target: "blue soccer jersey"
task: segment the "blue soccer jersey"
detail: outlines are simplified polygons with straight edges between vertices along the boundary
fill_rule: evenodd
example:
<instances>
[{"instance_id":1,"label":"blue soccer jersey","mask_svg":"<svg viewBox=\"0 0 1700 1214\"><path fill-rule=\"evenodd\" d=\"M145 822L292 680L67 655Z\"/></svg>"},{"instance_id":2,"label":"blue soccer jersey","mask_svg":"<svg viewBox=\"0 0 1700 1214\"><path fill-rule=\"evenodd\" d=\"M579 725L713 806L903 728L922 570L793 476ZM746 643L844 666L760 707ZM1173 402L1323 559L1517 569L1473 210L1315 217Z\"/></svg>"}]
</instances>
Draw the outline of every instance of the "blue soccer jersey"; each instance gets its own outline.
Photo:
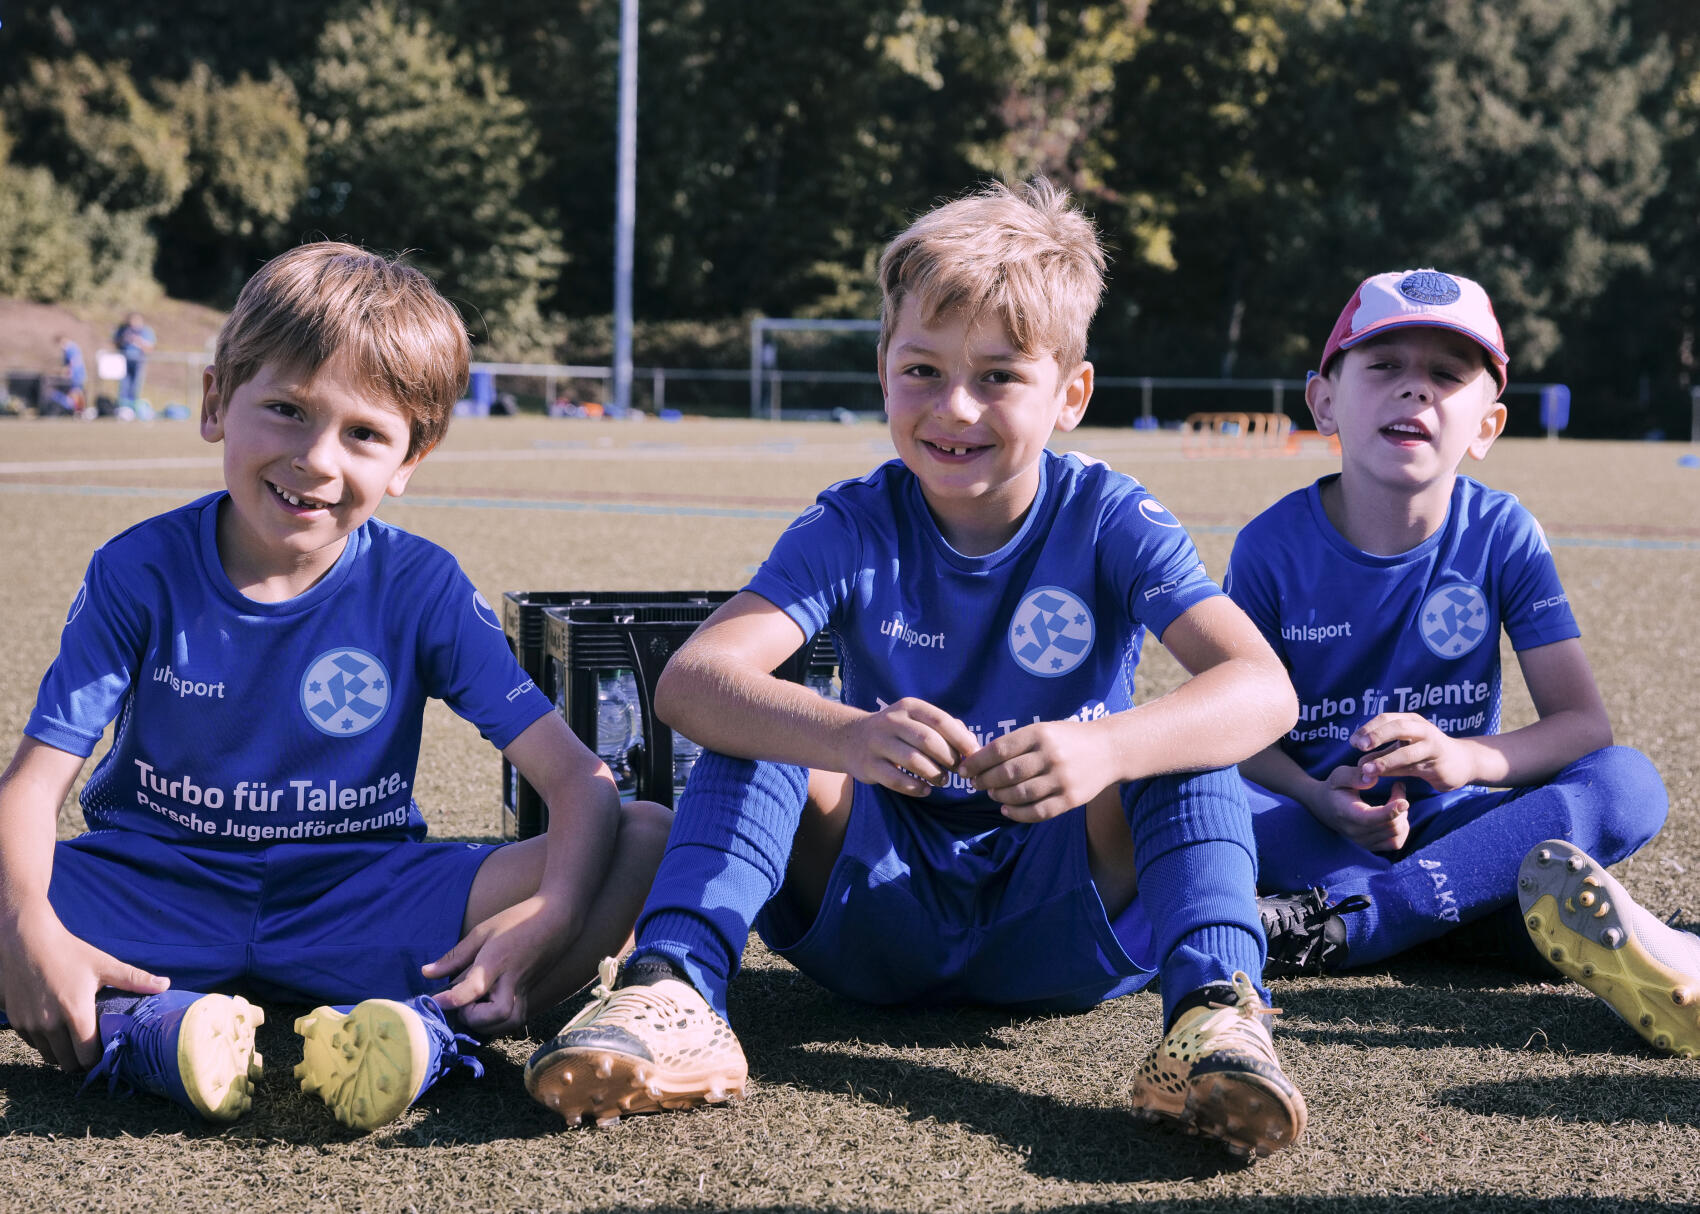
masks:
<instances>
[{"instance_id":1,"label":"blue soccer jersey","mask_svg":"<svg viewBox=\"0 0 1700 1214\"><path fill-rule=\"evenodd\" d=\"M1474 736L1498 732L1501 706L1500 629L1520 651L1580 635L1544 535L1531 514L1511 495L1458 476L1443 527L1412 550L1393 556L1373 556L1348 543L1327 519L1319 489L1330 477L1285 497L1246 525L1235 542L1224 587L1252 619L1289 669L1300 703L1300 719L1280 746L1316 780L1362 756L1347 741L1357 727L1383 712L1418 712L1450 736Z\"/></svg>"},{"instance_id":2,"label":"blue soccer jersey","mask_svg":"<svg viewBox=\"0 0 1700 1214\"><path fill-rule=\"evenodd\" d=\"M896 459L863 477L831 486L783 534L747 589L777 605L808 635L829 627L840 660L844 702L871 711L907 696L930 702L963 721L983 742L1038 721L1097 718L1132 706L1134 672L1146 628L1158 636L1189 607L1219 592L1180 523L1133 478L1046 451L1036 498L1014 538L994 553L970 557L953 550L935 524L915 477ZM1003 821L994 802L954 775L948 787L931 791L924 803L956 818L989 826Z\"/></svg>"},{"instance_id":3,"label":"blue soccer jersey","mask_svg":"<svg viewBox=\"0 0 1700 1214\"><path fill-rule=\"evenodd\" d=\"M250 846L285 840L423 837L426 827L412 795L425 701L440 697L500 749L553 707L524 674L506 644L500 619L445 550L373 518L351 534L337 563L308 592L282 603L258 603L241 596L225 574L215 543L221 492L143 522L107 542L94 554L24 732L49 746L87 757L116 717L115 741L82 790L83 811L90 829L131 829L169 840Z\"/></svg>"}]
</instances>

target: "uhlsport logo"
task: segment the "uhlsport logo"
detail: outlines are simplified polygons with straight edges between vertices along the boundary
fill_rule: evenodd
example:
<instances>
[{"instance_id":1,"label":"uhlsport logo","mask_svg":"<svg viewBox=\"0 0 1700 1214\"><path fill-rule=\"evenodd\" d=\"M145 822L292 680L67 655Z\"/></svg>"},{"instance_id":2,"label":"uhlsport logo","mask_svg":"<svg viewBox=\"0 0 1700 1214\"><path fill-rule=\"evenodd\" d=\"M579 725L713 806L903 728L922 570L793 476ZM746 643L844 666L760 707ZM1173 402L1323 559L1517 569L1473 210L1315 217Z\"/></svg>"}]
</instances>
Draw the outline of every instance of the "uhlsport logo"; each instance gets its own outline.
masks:
<instances>
[{"instance_id":1,"label":"uhlsport logo","mask_svg":"<svg viewBox=\"0 0 1700 1214\"><path fill-rule=\"evenodd\" d=\"M1438 271L1423 270L1411 273L1399 282L1398 289L1401 294L1416 303L1433 306L1449 304L1461 298L1461 289L1451 277Z\"/></svg>"},{"instance_id":2,"label":"uhlsport logo","mask_svg":"<svg viewBox=\"0 0 1700 1214\"><path fill-rule=\"evenodd\" d=\"M300 685L300 702L309 721L324 734L339 737L357 736L372 728L385 714L390 700L391 686L384 665L374 656L358 648L345 647L325 651L310 664Z\"/></svg>"},{"instance_id":3,"label":"uhlsport logo","mask_svg":"<svg viewBox=\"0 0 1700 1214\"><path fill-rule=\"evenodd\" d=\"M1049 678L1067 674L1082 662L1091 649L1095 633L1093 617L1085 603L1070 591L1056 587L1045 587L1028 592L1014 613L1008 635L1009 648L1016 661L1031 674Z\"/></svg>"},{"instance_id":4,"label":"uhlsport logo","mask_svg":"<svg viewBox=\"0 0 1700 1214\"><path fill-rule=\"evenodd\" d=\"M1418 630L1424 642L1433 653L1442 658L1458 658L1472 650L1487 636L1489 617L1484 595L1476 586L1465 583L1452 583L1433 591L1424 602L1418 619Z\"/></svg>"},{"instance_id":5,"label":"uhlsport logo","mask_svg":"<svg viewBox=\"0 0 1700 1214\"><path fill-rule=\"evenodd\" d=\"M472 600L474 613L480 621L499 632L503 631L503 624L499 615L485 597L475 589L472 594Z\"/></svg>"}]
</instances>

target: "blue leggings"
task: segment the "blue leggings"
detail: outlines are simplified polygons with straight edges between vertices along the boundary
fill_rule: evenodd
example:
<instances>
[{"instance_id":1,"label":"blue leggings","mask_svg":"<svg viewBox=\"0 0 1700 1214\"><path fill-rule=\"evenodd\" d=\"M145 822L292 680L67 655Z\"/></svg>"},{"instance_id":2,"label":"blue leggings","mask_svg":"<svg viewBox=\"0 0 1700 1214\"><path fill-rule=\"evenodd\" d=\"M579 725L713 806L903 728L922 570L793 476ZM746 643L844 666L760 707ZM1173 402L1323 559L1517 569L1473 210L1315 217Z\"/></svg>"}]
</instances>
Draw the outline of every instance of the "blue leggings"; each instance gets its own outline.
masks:
<instances>
[{"instance_id":1,"label":"blue leggings","mask_svg":"<svg viewBox=\"0 0 1700 1214\"><path fill-rule=\"evenodd\" d=\"M1299 804L1246 781L1257 845L1260 888L1264 892L1296 892L1314 885L1325 887L1332 902L1360 893L1372 899L1368 910L1341 917L1348 934L1348 966L1370 965L1514 903L1516 872L1528 849L1548 838L1567 839L1607 866L1623 859L1650 840L1664 823L1669 799L1652 762L1635 750L1611 746L1581 757L1544 784L1504 790L1461 789L1416 802L1412 807L1412 831L1406 846L1396 853L1372 853L1331 831Z\"/></svg>"}]
</instances>

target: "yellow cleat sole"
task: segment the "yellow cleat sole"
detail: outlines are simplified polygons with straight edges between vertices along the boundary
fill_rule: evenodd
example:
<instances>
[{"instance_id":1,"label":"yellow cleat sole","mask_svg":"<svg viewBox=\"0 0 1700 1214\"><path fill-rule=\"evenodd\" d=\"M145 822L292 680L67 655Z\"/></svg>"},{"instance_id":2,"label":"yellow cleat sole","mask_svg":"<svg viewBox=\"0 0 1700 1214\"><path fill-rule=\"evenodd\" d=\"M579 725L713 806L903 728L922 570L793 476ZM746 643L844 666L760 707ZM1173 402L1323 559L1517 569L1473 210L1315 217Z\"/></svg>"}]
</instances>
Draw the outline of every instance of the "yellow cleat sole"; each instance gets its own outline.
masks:
<instances>
[{"instance_id":1,"label":"yellow cleat sole","mask_svg":"<svg viewBox=\"0 0 1700 1214\"><path fill-rule=\"evenodd\" d=\"M338 1121L355 1130L368 1131L393 1121L410 1105L425 1079L430 1059L430 1037L417 1013L402 1003L371 998L344 1013L325 1006L296 1019L294 1029L303 1039L303 1061L293 1069L303 1092L322 1098Z\"/></svg>"},{"instance_id":2,"label":"yellow cleat sole","mask_svg":"<svg viewBox=\"0 0 1700 1214\"><path fill-rule=\"evenodd\" d=\"M1638 1034L1657 1049L1685 1057L1700 1055L1700 977L1671 968L1652 955L1634 930L1629 893L1599 865L1575 846L1557 840L1540 845L1525 858L1519 873L1519 898L1526 928L1535 944L1556 968L1607 1002Z\"/></svg>"},{"instance_id":3,"label":"yellow cleat sole","mask_svg":"<svg viewBox=\"0 0 1700 1214\"><path fill-rule=\"evenodd\" d=\"M232 1121L251 1108L254 1086L263 1075L263 1057L255 1050L255 1032L265 1019L264 1011L240 997L208 995L189 1005L179 1029L177 1059L180 1077L188 1098L200 1114L213 1121Z\"/></svg>"}]
</instances>

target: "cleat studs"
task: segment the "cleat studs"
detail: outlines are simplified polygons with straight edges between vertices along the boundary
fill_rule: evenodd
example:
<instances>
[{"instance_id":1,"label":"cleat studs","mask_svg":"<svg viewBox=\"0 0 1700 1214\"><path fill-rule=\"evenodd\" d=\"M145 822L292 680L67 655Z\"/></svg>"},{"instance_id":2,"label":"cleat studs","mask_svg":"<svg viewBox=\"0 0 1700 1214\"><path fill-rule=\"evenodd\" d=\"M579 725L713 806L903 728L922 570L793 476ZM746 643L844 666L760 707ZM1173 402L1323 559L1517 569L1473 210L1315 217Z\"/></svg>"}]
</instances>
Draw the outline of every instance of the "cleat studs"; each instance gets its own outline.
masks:
<instances>
[{"instance_id":1,"label":"cleat studs","mask_svg":"<svg viewBox=\"0 0 1700 1214\"><path fill-rule=\"evenodd\" d=\"M1679 988L1672 989L1671 996L1673 1004L1677 1006L1685 1006L1692 1000L1693 996L1692 992L1686 988Z\"/></svg>"},{"instance_id":2,"label":"cleat studs","mask_svg":"<svg viewBox=\"0 0 1700 1214\"><path fill-rule=\"evenodd\" d=\"M1549 959L1556 964L1560 964L1565 960L1566 956L1564 949L1561 947L1553 947L1549 953Z\"/></svg>"},{"instance_id":3,"label":"cleat studs","mask_svg":"<svg viewBox=\"0 0 1700 1214\"><path fill-rule=\"evenodd\" d=\"M1593 977L1596 972L1596 967L1590 963L1586 963L1581 968L1581 973L1584 978Z\"/></svg>"},{"instance_id":4,"label":"cleat studs","mask_svg":"<svg viewBox=\"0 0 1700 1214\"><path fill-rule=\"evenodd\" d=\"M1566 861L1566 866L1570 872L1579 872L1585 867L1585 863L1581 856L1577 855L1571 855Z\"/></svg>"},{"instance_id":5,"label":"cleat studs","mask_svg":"<svg viewBox=\"0 0 1700 1214\"><path fill-rule=\"evenodd\" d=\"M1639 1019L1638 1023L1644 1028L1652 1028L1654 1024L1654 1017L1649 1013L1644 1013Z\"/></svg>"},{"instance_id":6,"label":"cleat studs","mask_svg":"<svg viewBox=\"0 0 1700 1214\"><path fill-rule=\"evenodd\" d=\"M1615 949L1621 946L1623 939L1623 934L1620 929L1613 927L1605 930L1602 934L1602 942L1609 948Z\"/></svg>"},{"instance_id":7,"label":"cleat studs","mask_svg":"<svg viewBox=\"0 0 1700 1214\"><path fill-rule=\"evenodd\" d=\"M1583 890L1578 897L1580 904L1586 907L1594 905L1596 897L1592 890Z\"/></svg>"},{"instance_id":8,"label":"cleat studs","mask_svg":"<svg viewBox=\"0 0 1700 1214\"><path fill-rule=\"evenodd\" d=\"M1551 863L1554 857L1551 849L1542 847L1536 854L1536 859L1539 864L1544 865Z\"/></svg>"},{"instance_id":9,"label":"cleat studs","mask_svg":"<svg viewBox=\"0 0 1700 1214\"><path fill-rule=\"evenodd\" d=\"M605 1079L610 1078L613 1073L613 1063L611 1058L603 1057L598 1063L595 1069L597 1077Z\"/></svg>"},{"instance_id":10,"label":"cleat studs","mask_svg":"<svg viewBox=\"0 0 1700 1214\"><path fill-rule=\"evenodd\" d=\"M1611 903L1608 901L1603 901L1593 915L1597 920L1604 917L1611 911Z\"/></svg>"},{"instance_id":11,"label":"cleat studs","mask_svg":"<svg viewBox=\"0 0 1700 1214\"><path fill-rule=\"evenodd\" d=\"M1526 917L1525 921L1528 928L1536 931L1540 930L1542 923L1541 917L1537 914L1531 914Z\"/></svg>"},{"instance_id":12,"label":"cleat studs","mask_svg":"<svg viewBox=\"0 0 1700 1214\"><path fill-rule=\"evenodd\" d=\"M1654 1036L1652 1043L1655 1047L1661 1050L1670 1051L1672 1044L1672 1040L1668 1034L1662 1032Z\"/></svg>"},{"instance_id":13,"label":"cleat studs","mask_svg":"<svg viewBox=\"0 0 1700 1214\"><path fill-rule=\"evenodd\" d=\"M1532 877L1524 876L1519 879L1519 888L1526 891L1534 889L1536 885L1535 881Z\"/></svg>"}]
</instances>

